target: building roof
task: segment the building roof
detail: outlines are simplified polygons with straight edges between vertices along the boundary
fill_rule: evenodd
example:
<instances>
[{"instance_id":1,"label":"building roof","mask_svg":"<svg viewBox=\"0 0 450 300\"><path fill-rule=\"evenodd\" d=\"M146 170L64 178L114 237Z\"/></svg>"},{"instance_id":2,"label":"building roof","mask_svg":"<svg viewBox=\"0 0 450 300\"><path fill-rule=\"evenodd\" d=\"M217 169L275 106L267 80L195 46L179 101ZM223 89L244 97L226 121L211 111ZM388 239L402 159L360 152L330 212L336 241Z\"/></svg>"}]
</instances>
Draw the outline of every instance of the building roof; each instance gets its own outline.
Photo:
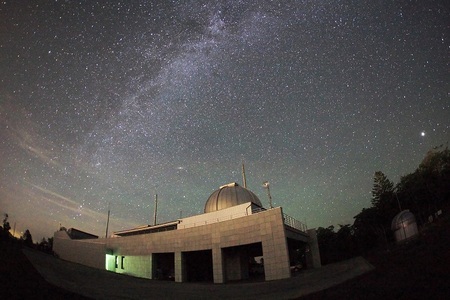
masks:
<instances>
[{"instance_id":1,"label":"building roof","mask_svg":"<svg viewBox=\"0 0 450 300\"><path fill-rule=\"evenodd\" d=\"M238 184L234 182L229 184L221 186L218 190L214 191L209 197L205 204L204 212L207 213L216 211L220 210L245 203L250 202L260 207L262 207L261 203L257 196L249 190L245 188L238 185Z\"/></svg>"},{"instance_id":2,"label":"building roof","mask_svg":"<svg viewBox=\"0 0 450 300\"><path fill-rule=\"evenodd\" d=\"M96 239L99 237L96 235L92 234L79 230L75 228L70 228L67 230L67 234L69 235L71 239Z\"/></svg>"},{"instance_id":3,"label":"building roof","mask_svg":"<svg viewBox=\"0 0 450 300\"><path fill-rule=\"evenodd\" d=\"M177 225L181 221L177 220L176 221L172 221L156 225L145 225L125 230L117 231L112 234L115 236L126 236L143 234L159 232L164 231L175 230L177 229Z\"/></svg>"}]
</instances>

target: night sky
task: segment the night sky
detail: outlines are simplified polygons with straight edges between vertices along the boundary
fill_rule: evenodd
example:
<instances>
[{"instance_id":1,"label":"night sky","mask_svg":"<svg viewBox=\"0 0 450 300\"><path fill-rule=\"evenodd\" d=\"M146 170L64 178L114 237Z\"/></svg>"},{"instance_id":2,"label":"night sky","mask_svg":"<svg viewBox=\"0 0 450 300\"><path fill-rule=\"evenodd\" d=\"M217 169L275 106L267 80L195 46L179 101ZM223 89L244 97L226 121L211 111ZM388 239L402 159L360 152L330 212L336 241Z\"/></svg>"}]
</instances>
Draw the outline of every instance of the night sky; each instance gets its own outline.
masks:
<instances>
[{"instance_id":1,"label":"night sky","mask_svg":"<svg viewBox=\"0 0 450 300\"><path fill-rule=\"evenodd\" d=\"M312 227L353 223L353 217L370 204L374 171L382 171L394 182L416 169L427 151L450 140L450 7L447 1L330 1L59 1L1 1L0 9L0 213L9 213L11 226L19 233L29 228L35 241L51 236L62 225L104 236L109 205L111 210L110 232L153 222L154 193L158 195L158 223L201 213L208 196L221 185L235 181L242 184L241 165L245 161L248 186L268 208L268 198L261 182L269 180L274 206L282 206L284 212Z\"/></svg>"}]
</instances>

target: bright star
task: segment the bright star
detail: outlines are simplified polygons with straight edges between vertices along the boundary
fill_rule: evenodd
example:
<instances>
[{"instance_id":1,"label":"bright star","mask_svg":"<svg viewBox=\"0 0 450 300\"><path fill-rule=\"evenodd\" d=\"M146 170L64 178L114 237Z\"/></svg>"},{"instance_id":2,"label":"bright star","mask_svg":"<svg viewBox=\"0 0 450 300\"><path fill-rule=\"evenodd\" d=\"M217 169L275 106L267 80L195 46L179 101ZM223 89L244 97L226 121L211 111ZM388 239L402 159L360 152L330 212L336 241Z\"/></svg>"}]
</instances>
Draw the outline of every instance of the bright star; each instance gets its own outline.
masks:
<instances>
[{"instance_id":1,"label":"bright star","mask_svg":"<svg viewBox=\"0 0 450 300\"><path fill-rule=\"evenodd\" d=\"M420 133L423 138L425 135L425 131L423 131Z\"/></svg>"}]
</instances>

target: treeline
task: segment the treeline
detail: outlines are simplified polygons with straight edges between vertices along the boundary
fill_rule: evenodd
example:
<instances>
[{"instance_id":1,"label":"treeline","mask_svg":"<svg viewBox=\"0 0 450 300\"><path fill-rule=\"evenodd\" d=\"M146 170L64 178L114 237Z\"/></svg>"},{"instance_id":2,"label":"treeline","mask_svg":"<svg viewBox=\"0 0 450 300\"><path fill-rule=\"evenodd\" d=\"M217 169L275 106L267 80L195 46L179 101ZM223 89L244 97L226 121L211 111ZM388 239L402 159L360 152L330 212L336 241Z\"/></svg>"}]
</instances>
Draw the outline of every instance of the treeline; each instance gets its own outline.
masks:
<instances>
[{"instance_id":1,"label":"treeline","mask_svg":"<svg viewBox=\"0 0 450 300\"><path fill-rule=\"evenodd\" d=\"M414 172L401 177L400 181L396 185L381 171L375 172L372 192L371 207L365 208L355 216L353 225L339 225L338 230L333 225L326 228L319 227L317 231L320 251L323 264L335 262L366 253L375 248L385 247L394 242L394 236L391 227L392 219L401 211L407 209L415 215L419 230L440 217L441 213L446 214L446 208L450 207L450 150L442 145L429 151L419 166Z\"/></svg>"},{"instance_id":2,"label":"treeline","mask_svg":"<svg viewBox=\"0 0 450 300\"><path fill-rule=\"evenodd\" d=\"M53 237L47 239L43 238L40 242L36 243L33 242L33 239L30 231L27 229L20 238L14 237L10 232L11 228L10 224L8 220L9 217L7 213L4 213L3 226L0 226L0 242L9 242L22 245L31 248L50 254L53 254Z\"/></svg>"}]
</instances>

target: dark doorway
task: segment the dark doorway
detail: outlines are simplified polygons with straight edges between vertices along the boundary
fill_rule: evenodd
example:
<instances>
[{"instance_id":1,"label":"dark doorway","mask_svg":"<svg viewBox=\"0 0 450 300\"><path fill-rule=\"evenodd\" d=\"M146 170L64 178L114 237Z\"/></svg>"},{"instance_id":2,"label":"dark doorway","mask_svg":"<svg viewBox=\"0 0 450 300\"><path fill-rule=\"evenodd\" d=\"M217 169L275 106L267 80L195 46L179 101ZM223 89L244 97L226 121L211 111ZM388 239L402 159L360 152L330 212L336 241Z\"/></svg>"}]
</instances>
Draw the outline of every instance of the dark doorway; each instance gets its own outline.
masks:
<instances>
[{"instance_id":1,"label":"dark doorway","mask_svg":"<svg viewBox=\"0 0 450 300\"><path fill-rule=\"evenodd\" d=\"M262 243L254 243L251 244L222 248L222 252L224 264L225 281L247 280L264 280L265 276L264 269L264 263L262 247Z\"/></svg>"},{"instance_id":2,"label":"dark doorway","mask_svg":"<svg viewBox=\"0 0 450 300\"><path fill-rule=\"evenodd\" d=\"M154 253L153 256L153 274L152 278L154 279L163 280L174 280L174 253Z\"/></svg>"},{"instance_id":3,"label":"dark doorway","mask_svg":"<svg viewBox=\"0 0 450 300\"><path fill-rule=\"evenodd\" d=\"M204 251L199 251L183 252L183 256L185 269L186 279L187 282L213 282L213 273L212 254L212 250L202 250Z\"/></svg>"},{"instance_id":4,"label":"dark doorway","mask_svg":"<svg viewBox=\"0 0 450 300\"><path fill-rule=\"evenodd\" d=\"M309 249L308 245L304 242L301 241L288 238L287 240L290 263L291 276L292 275L294 275L307 267L306 264L306 254L309 250Z\"/></svg>"}]
</instances>

